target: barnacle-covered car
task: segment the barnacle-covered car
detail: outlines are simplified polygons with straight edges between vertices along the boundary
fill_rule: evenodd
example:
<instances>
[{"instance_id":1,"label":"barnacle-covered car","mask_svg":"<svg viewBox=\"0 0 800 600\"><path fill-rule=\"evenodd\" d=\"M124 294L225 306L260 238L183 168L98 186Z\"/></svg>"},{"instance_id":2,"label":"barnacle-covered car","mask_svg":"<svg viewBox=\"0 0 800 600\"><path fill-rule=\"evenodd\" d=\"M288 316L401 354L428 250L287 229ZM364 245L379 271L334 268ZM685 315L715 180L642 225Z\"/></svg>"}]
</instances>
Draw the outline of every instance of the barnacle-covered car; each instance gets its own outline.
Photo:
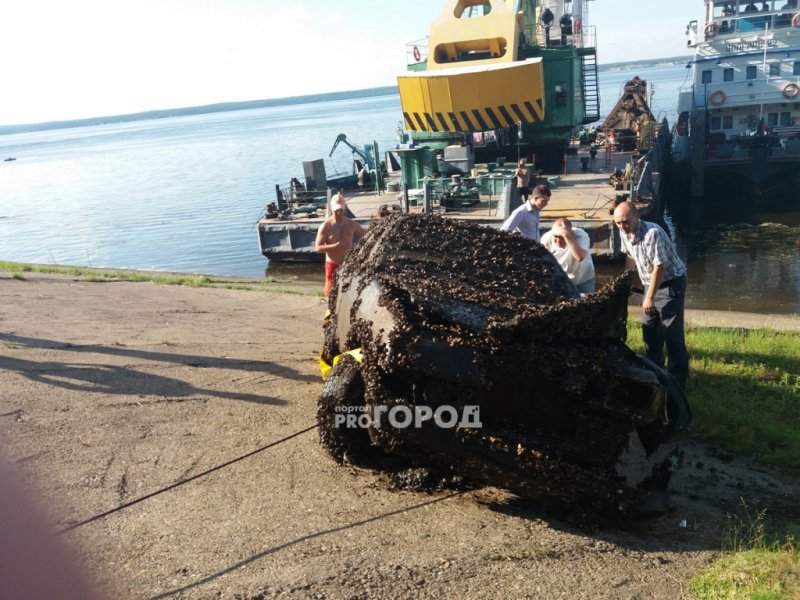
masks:
<instances>
[{"instance_id":1,"label":"barnacle-covered car","mask_svg":"<svg viewBox=\"0 0 800 600\"><path fill-rule=\"evenodd\" d=\"M669 374L625 346L630 274L621 275L594 294L582 297L550 254L538 243L497 230L439 216L398 214L379 220L352 250L339 270L329 304L321 364L330 366L318 407L321 443L335 459L380 466L380 457L399 457L410 467L423 467L444 476L454 475L473 484L498 486L567 516L625 514L662 504L670 473L679 461L676 446L667 442L688 425L691 417L686 398Z\"/></svg>"}]
</instances>

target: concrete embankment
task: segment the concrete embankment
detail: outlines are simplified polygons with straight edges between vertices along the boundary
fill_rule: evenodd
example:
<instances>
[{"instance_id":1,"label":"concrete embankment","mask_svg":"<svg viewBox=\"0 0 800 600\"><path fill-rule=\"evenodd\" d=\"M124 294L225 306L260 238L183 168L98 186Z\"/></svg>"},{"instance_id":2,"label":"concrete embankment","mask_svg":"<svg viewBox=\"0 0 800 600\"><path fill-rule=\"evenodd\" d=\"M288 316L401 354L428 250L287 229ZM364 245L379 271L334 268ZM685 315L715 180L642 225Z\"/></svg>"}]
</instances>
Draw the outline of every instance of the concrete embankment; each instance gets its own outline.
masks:
<instances>
[{"instance_id":1,"label":"concrete embankment","mask_svg":"<svg viewBox=\"0 0 800 600\"><path fill-rule=\"evenodd\" d=\"M800 332L800 316L791 315L762 314L731 311L722 311L687 309L685 316L688 326L757 329L771 329L779 331Z\"/></svg>"}]
</instances>

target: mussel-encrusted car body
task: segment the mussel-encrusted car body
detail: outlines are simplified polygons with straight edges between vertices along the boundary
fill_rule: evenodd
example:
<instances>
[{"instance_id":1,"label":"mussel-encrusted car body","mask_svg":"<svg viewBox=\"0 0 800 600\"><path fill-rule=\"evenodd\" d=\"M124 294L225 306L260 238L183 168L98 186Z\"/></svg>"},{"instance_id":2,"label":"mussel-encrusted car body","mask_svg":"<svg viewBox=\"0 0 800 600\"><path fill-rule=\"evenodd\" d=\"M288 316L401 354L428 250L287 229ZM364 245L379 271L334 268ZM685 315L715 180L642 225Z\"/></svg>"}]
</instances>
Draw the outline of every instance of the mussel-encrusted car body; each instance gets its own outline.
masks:
<instances>
[{"instance_id":1,"label":"mussel-encrusted car body","mask_svg":"<svg viewBox=\"0 0 800 600\"><path fill-rule=\"evenodd\" d=\"M500 487L570 514L622 514L639 506L647 493L664 489L677 459L673 446L664 443L689 424L690 412L684 395L668 374L628 348L625 343L630 274L622 275L592 295L582 297L550 254L537 243L493 229L430 215L394 215L377 222L341 265L331 297L322 359L329 364L342 355L327 378L319 406L320 437L327 450L340 461L348 452L359 461L388 453L442 473L457 473L472 482ZM359 348L358 361L345 353ZM386 418L393 410L401 418Z\"/></svg>"}]
</instances>

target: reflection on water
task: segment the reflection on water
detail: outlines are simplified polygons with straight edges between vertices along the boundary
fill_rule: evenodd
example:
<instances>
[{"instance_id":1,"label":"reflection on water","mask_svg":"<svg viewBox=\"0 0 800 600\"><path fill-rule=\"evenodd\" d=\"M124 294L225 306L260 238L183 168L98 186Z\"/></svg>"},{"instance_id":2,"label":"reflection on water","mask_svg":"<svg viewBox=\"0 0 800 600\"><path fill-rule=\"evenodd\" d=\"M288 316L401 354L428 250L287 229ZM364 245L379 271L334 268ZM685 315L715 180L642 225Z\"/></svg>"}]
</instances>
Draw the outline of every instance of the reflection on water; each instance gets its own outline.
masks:
<instances>
[{"instance_id":1,"label":"reflection on water","mask_svg":"<svg viewBox=\"0 0 800 600\"><path fill-rule=\"evenodd\" d=\"M665 214L665 222L688 266L687 304L689 308L784 314L800 314L800 212L761 214L703 205L699 203L689 206L670 203ZM322 285L324 276L322 264L298 264L276 263L268 266L268 274L287 281L317 282ZM623 271L622 263L600 264L596 267L598 284L602 285Z\"/></svg>"},{"instance_id":2,"label":"reflection on water","mask_svg":"<svg viewBox=\"0 0 800 600\"><path fill-rule=\"evenodd\" d=\"M764 313L800 314L800 213L792 212L766 214L726 205L696 202L692 205L670 203L667 216L673 225L676 242L682 255L687 258L689 269L689 285L691 292L687 289L687 305L691 307Z\"/></svg>"}]
</instances>

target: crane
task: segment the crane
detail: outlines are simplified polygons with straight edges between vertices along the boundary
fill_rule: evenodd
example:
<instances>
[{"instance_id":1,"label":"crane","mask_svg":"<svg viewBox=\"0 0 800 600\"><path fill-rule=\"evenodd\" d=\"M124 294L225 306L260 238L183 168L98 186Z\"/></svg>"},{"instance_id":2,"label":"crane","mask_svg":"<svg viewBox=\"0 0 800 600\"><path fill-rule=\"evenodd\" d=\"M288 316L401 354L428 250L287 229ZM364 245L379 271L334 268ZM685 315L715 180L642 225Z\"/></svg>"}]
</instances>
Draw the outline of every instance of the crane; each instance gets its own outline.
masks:
<instances>
[{"instance_id":1,"label":"crane","mask_svg":"<svg viewBox=\"0 0 800 600\"><path fill-rule=\"evenodd\" d=\"M359 157L370 171L374 171L376 167L375 161L372 155L365 150L348 142L344 133L340 133L337 137L329 154L329 157L333 155L340 142L342 142L351 148L352 152Z\"/></svg>"}]
</instances>

